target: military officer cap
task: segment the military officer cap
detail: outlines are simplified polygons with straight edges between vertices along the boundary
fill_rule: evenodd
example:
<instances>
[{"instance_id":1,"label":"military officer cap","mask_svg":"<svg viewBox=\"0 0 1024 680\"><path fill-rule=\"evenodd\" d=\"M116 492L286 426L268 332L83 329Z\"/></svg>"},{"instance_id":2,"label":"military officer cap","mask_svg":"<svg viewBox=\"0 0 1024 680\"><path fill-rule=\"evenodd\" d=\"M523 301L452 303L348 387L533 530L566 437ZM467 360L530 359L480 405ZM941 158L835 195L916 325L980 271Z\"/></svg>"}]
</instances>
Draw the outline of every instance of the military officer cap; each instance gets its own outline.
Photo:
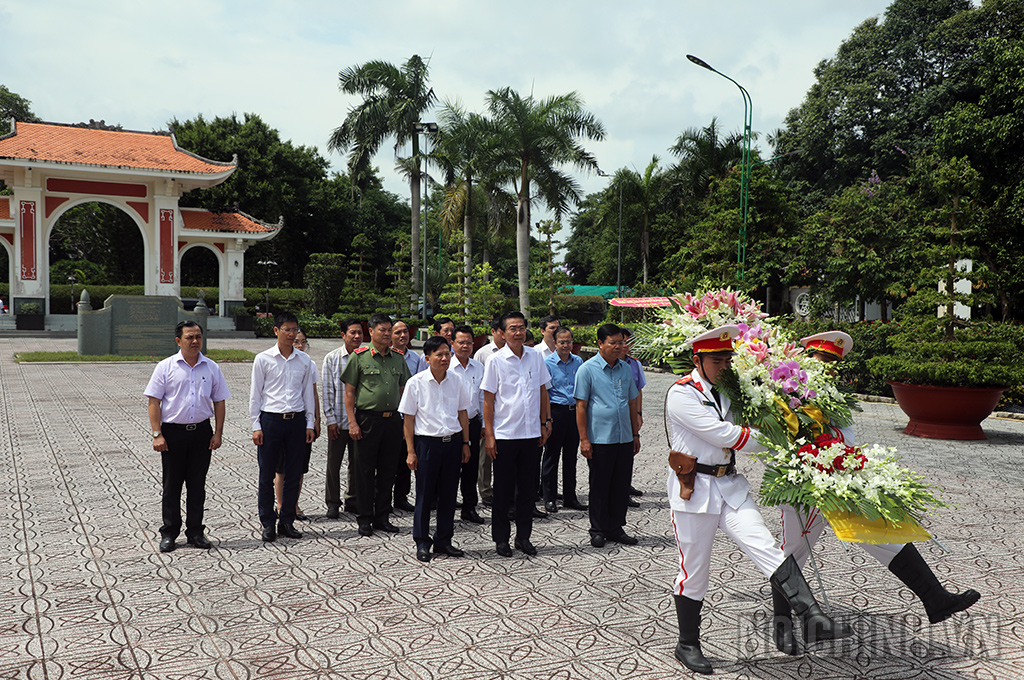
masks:
<instances>
[{"instance_id":1,"label":"military officer cap","mask_svg":"<svg viewBox=\"0 0 1024 680\"><path fill-rule=\"evenodd\" d=\"M801 338L800 343L810 352L821 352L832 355L839 359L843 358L852 350L853 344L853 338L848 334L841 331L828 331Z\"/></svg>"},{"instance_id":2,"label":"military officer cap","mask_svg":"<svg viewBox=\"0 0 1024 680\"><path fill-rule=\"evenodd\" d=\"M707 354L734 355L733 339L739 335L740 329L735 325L726 325L703 333L687 341L686 346L691 346L695 354Z\"/></svg>"}]
</instances>

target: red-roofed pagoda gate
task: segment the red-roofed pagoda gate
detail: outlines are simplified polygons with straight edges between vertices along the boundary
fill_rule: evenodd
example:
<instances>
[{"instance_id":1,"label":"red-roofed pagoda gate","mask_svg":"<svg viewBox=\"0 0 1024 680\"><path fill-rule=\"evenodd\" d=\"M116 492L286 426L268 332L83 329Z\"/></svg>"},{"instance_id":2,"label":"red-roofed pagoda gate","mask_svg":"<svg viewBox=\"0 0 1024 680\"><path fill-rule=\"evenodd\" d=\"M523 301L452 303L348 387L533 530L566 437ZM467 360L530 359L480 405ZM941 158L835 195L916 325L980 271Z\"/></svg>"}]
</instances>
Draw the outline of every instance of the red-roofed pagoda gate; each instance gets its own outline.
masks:
<instances>
[{"instance_id":1,"label":"red-roofed pagoda gate","mask_svg":"<svg viewBox=\"0 0 1024 680\"><path fill-rule=\"evenodd\" d=\"M82 203L99 202L115 205L129 215L139 227L144 245L145 295L180 296L180 257L193 246L212 250L219 263L220 316L228 316L232 307L244 304L244 252L256 242L276 237L282 224L270 225L241 213L217 213L199 209L178 207L180 197L189 191L214 186L226 180L237 169L237 157L228 163L208 160L179 148L173 135L94 129L47 123L12 123L12 132L0 138L0 178L13 192L13 196L0 196L0 243L7 251L10 264L11 310L17 314L22 303L37 302L49 314L49 238L54 224L69 209Z\"/></svg>"}]
</instances>

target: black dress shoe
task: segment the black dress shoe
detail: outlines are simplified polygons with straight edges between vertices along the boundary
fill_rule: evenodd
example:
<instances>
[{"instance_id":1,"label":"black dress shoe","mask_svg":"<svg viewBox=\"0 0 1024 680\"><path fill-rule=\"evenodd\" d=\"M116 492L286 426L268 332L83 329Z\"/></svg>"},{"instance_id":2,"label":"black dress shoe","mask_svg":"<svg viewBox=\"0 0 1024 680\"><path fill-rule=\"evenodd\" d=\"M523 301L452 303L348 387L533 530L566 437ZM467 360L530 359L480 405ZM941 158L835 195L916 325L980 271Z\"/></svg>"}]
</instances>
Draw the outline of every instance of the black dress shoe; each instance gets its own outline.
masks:
<instances>
[{"instance_id":1,"label":"black dress shoe","mask_svg":"<svg viewBox=\"0 0 1024 680\"><path fill-rule=\"evenodd\" d=\"M160 552L166 553L171 552L176 549L175 538L164 536L161 540L159 547Z\"/></svg>"},{"instance_id":2,"label":"black dress shoe","mask_svg":"<svg viewBox=\"0 0 1024 680\"><path fill-rule=\"evenodd\" d=\"M596 548L601 548L606 545L606 541L605 537L601 534L595 534L591 536L590 541L591 545Z\"/></svg>"},{"instance_id":3,"label":"black dress shoe","mask_svg":"<svg viewBox=\"0 0 1024 680\"><path fill-rule=\"evenodd\" d=\"M283 536L294 539L298 539L302 538L302 533L296 530L292 523L280 523L277 529L278 533Z\"/></svg>"},{"instance_id":4,"label":"black dress shoe","mask_svg":"<svg viewBox=\"0 0 1024 680\"><path fill-rule=\"evenodd\" d=\"M503 543L496 543L496 551L499 556L508 557L513 557L513 551L508 542Z\"/></svg>"},{"instance_id":5,"label":"black dress shoe","mask_svg":"<svg viewBox=\"0 0 1024 680\"><path fill-rule=\"evenodd\" d=\"M409 502L405 497L401 499L396 499L394 505L395 509L402 510L408 512L412 512L415 510L415 506Z\"/></svg>"},{"instance_id":6,"label":"black dress shoe","mask_svg":"<svg viewBox=\"0 0 1024 680\"><path fill-rule=\"evenodd\" d=\"M547 501L545 504L545 510L549 513L555 513L558 511L558 507L555 501Z\"/></svg>"},{"instance_id":7,"label":"black dress shoe","mask_svg":"<svg viewBox=\"0 0 1024 680\"><path fill-rule=\"evenodd\" d=\"M537 548L527 539L520 540L516 538L515 547L524 553L531 556L537 555Z\"/></svg>"},{"instance_id":8,"label":"black dress shoe","mask_svg":"<svg viewBox=\"0 0 1024 680\"><path fill-rule=\"evenodd\" d=\"M208 550L211 549L212 545L206 537L202 533L187 539L188 544L200 549Z\"/></svg>"},{"instance_id":9,"label":"black dress shoe","mask_svg":"<svg viewBox=\"0 0 1024 680\"><path fill-rule=\"evenodd\" d=\"M636 487L630 486L629 493L630 496L643 496L644 492L635 488Z\"/></svg>"},{"instance_id":10,"label":"black dress shoe","mask_svg":"<svg viewBox=\"0 0 1024 680\"><path fill-rule=\"evenodd\" d=\"M373 535L373 530L370 525L361 524L358 528L358 532L360 536L368 537Z\"/></svg>"},{"instance_id":11,"label":"black dress shoe","mask_svg":"<svg viewBox=\"0 0 1024 680\"><path fill-rule=\"evenodd\" d=\"M483 518L481 517L475 509L469 508L471 509L463 509L461 516L462 519L476 524L483 524L484 522Z\"/></svg>"},{"instance_id":12,"label":"black dress shoe","mask_svg":"<svg viewBox=\"0 0 1024 680\"><path fill-rule=\"evenodd\" d=\"M262 540L265 542L272 542L276 541L277 536L274 526L263 527L262 536Z\"/></svg>"},{"instance_id":13,"label":"black dress shoe","mask_svg":"<svg viewBox=\"0 0 1024 680\"><path fill-rule=\"evenodd\" d=\"M340 515L340 509L338 505L333 504L329 504L326 515L326 519L338 519Z\"/></svg>"},{"instance_id":14,"label":"black dress shoe","mask_svg":"<svg viewBox=\"0 0 1024 680\"><path fill-rule=\"evenodd\" d=\"M630 497L627 503L628 507L633 508L638 508L640 507L640 503L636 501L631 498Z\"/></svg>"},{"instance_id":15,"label":"black dress shoe","mask_svg":"<svg viewBox=\"0 0 1024 680\"><path fill-rule=\"evenodd\" d=\"M447 555L451 557L463 557L465 554L463 550L457 548L450 544L446 545L440 545L436 544L432 547L434 553Z\"/></svg>"},{"instance_id":16,"label":"black dress shoe","mask_svg":"<svg viewBox=\"0 0 1024 680\"><path fill-rule=\"evenodd\" d=\"M399 531L398 527L393 524L388 520L373 523L373 528L379 530L384 531L388 533L398 533Z\"/></svg>"},{"instance_id":17,"label":"black dress shoe","mask_svg":"<svg viewBox=\"0 0 1024 680\"><path fill-rule=\"evenodd\" d=\"M625 545L636 545L640 542L636 538L628 535L628 534L623 533L619 535L614 537L607 537L607 540Z\"/></svg>"},{"instance_id":18,"label":"black dress shoe","mask_svg":"<svg viewBox=\"0 0 1024 680\"><path fill-rule=\"evenodd\" d=\"M584 511L588 510L588 505L580 502L574 498L563 503L563 508Z\"/></svg>"},{"instance_id":19,"label":"black dress shoe","mask_svg":"<svg viewBox=\"0 0 1024 680\"><path fill-rule=\"evenodd\" d=\"M297 512L294 518L298 521L309 521L309 518L305 514L301 512Z\"/></svg>"},{"instance_id":20,"label":"black dress shoe","mask_svg":"<svg viewBox=\"0 0 1024 680\"><path fill-rule=\"evenodd\" d=\"M540 510L535 506L533 506L533 518L541 519L549 517L548 513Z\"/></svg>"},{"instance_id":21,"label":"black dress shoe","mask_svg":"<svg viewBox=\"0 0 1024 680\"><path fill-rule=\"evenodd\" d=\"M430 561L431 557L430 548L427 546L422 546L417 548L416 557L418 561L426 563Z\"/></svg>"}]
</instances>

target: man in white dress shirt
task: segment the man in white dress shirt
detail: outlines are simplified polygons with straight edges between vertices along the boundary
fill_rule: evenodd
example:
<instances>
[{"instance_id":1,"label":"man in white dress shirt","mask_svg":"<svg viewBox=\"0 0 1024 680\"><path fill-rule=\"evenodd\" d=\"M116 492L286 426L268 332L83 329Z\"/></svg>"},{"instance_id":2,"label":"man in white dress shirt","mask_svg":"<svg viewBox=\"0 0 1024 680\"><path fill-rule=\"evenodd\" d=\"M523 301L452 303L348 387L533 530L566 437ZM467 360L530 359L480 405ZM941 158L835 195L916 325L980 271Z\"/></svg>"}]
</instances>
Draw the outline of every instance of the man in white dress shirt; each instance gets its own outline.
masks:
<instances>
[{"instance_id":1,"label":"man in white dress shirt","mask_svg":"<svg viewBox=\"0 0 1024 680\"><path fill-rule=\"evenodd\" d=\"M697 458L693 467L685 469L692 475L689 493L680 484L680 467L667 479L672 522L680 559L679 572L674 583L674 596L680 632L674 656L692 671L709 675L713 669L702 652L699 640L700 613L709 582L711 549L718 528L725 532L770 580L773 590L778 591L803 619L804 637L809 642L851 636L852 629L827 617L819 607L793 558L785 558L765 525L759 509L751 496L747 479L735 469L735 452L764 450L757 440L759 431L733 423L730 399L713 388L720 374L731 365L734 338L739 334L739 328L730 324L691 338L695 371L673 384L666 397L665 415L671 450Z\"/></svg>"},{"instance_id":2,"label":"man in white dress shirt","mask_svg":"<svg viewBox=\"0 0 1024 680\"><path fill-rule=\"evenodd\" d=\"M323 410L328 433L328 444L326 468L325 499L328 519L339 518L341 503L340 472L346 448L348 449L347 480L344 502L346 512L356 513L352 441L349 435L347 415L344 400L345 391L341 376L350 355L362 345L363 339L362 323L351 317L342 321L343 344L327 354L324 360L321 379L323 394Z\"/></svg>"},{"instance_id":3,"label":"man in white dress shirt","mask_svg":"<svg viewBox=\"0 0 1024 680\"><path fill-rule=\"evenodd\" d=\"M534 555L538 552L530 541L539 473L540 451L551 429L550 408L546 385L550 380L550 375L538 351L525 345L527 330L525 316L519 312L509 312L502 317L501 324L507 345L488 359L481 388L484 392L485 451L494 464L494 498L492 518L492 537L499 555L509 557L513 554L509 541L511 533L508 511L514 500L516 528L515 547L528 555Z\"/></svg>"},{"instance_id":4,"label":"man in white dress shirt","mask_svg":"<svg viewBox=\"0 0 1024 680\"><path fill-rule=\"evenodd\" d=\"M184 484L187 491L185 532L188 544L201 549L209 549L211 545L204 534L205 482L213 451L221 446L225 414L225 401L230 393L220 368L201 353L203 338L202 328L193 321L182 321L175 328L175 340L180 349L178 353L158 363L145 390L153 439L153 450L161 452L162 472L162 518L160 552L169 552L175 550L175 540L181 528L181 491ZM211 428L209 420L215 418L215 427Z\"/></svg>"},{"instance_id":5,"label":"man in white dress shirt","mask_svg":"<svg viewBox=\"0 0 1024 680\"><path fill-rule=\"evenodd\" d=\"M538 322L538 328L541 332L542 337L541 342L535 347L540 351L542 358L545 359L556 352L554 332L561 326L559 318L555 315L547 315Z\"/></svg>"},{"instance_id":6,"label":"man in white dress shirt","mask_svg":"<svg viewBox=\"0 0 1024 680\"><path fill-rule=\"evenodd\" d=\"M461 378L448 370L451 358L450 344L443 336L433 336L424 343L424 355L429 368L408 379L399 407L403 420L408 469L416 471L416 499L413 534L417 549L417 559L422 562L429 562L431 545L435 553L461 557L465 553L453 545L455 502L461 467L469 459L470 449L467 409L470 405L469 392ZM437 530L432 540L429 534L431 505L437 504Z\"/></svg>"},{"instance_id":7,"label":"man in white dress shirt","mask_svg":"<svg viewBox=\"0 0 1024 680\"><path fill-rule=\"evenodd\" d=\"M477 486L481 503L486 506L491 506L493 502L492 473L492 459L486 455L480 455ZM491 356L505 346L505 339L501 324L500 318L494 318L491 323L491 329L492 337L491 341L476 351L473 358L485 366Z\"/></svg>"},{"instance_id":8,"label":"man in white dress shirt","mask_svg":"<svg viewBox=\"0 0 1024 680\"><path fill-rule=\"evenodd\" d=\"M470 394L470 404L467 410L469 422L470 458L462 465L461 478L461 488L462 500L461 519L481 525L484 521L476 510L478 502L477 483L478 479L482 422L483 395L479 387L483 379L484 368L481 363L470 357L473 346L474 335L471 327L467 325L455 327L454 336L453 351L456 361L452 362L450 371L462 378Z\"/></svg>"},{"instance_id":9,"label":"man in white dress shirt","mask_svg":"<svg viewBox=\"0 0 1024 680\"><path fill-rule=\"evenodd\" d=\"M293 341L298 329L298 320L290 311L276 314L274 331L278 341L273 347L257 355L253 363L250 393L250 416L259 463L258 504L263 542L275 542L278 533L289 538L301 538L302 534L293 527L302 467L305 459L306 444L314 441L315 406L311 359L304 353L293 348ZM280 518L274 509L274 480L280 460L283 460L284 486Z\"/></svg>"}]
</instances>

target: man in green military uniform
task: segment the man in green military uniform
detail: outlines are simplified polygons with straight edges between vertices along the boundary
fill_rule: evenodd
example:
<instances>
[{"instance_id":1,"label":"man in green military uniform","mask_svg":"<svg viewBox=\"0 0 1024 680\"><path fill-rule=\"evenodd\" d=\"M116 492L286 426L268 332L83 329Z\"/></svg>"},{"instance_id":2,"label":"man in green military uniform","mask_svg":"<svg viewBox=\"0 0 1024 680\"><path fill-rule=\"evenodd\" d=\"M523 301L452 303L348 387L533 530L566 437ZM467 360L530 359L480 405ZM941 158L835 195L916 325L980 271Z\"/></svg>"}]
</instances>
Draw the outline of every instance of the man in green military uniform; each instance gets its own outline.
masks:
<instances>
[{"instance_id":1,"label":"man in green military uniform","mask_svg":"<svg viewBox=\"0 0 1024 680\"><path fill-rule=\"evenodd\" d=\"M386 314L375 314L368 321L371 346L358 348L350 358L341 376L345 389L345 404L349 425L349 433L354 445L355 491L359 534L370 537L375 529L393 533L399 531L389 520L395 474L402 452L403 432L402 421L397 411L404 387L411 374L401 351L391 348L392 321Z\"/></svg>"}]
</instances>

